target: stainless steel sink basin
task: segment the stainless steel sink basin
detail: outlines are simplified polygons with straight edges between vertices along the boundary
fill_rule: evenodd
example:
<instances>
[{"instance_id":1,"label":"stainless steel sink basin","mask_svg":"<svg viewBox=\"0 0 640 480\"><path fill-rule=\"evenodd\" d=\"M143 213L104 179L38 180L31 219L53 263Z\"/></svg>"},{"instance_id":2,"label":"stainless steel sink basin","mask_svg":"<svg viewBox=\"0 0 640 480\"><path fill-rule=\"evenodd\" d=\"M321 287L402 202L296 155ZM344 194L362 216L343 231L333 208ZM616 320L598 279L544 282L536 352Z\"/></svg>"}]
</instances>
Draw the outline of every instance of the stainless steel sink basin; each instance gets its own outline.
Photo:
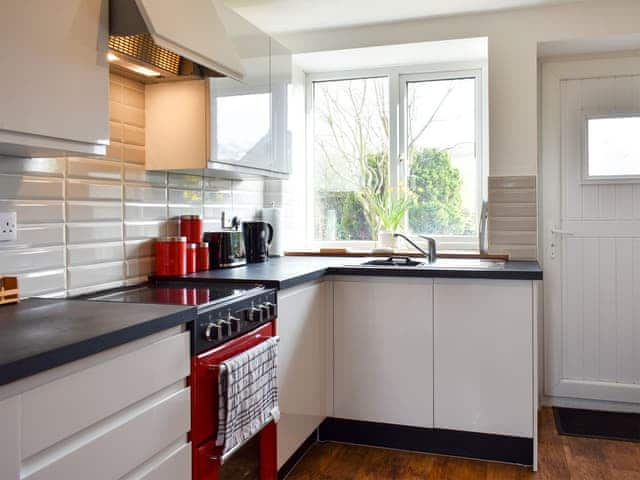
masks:
<instances>
[{"instance_id":1,"label":"stainless steel sink basin","mask_svg":"<svg viewBox=\"0 0 640 480\"><path fill-rule=\"evenodd\" d=\"M501 260L466 258L439 258L433 263L429 263L425 261L406 257L390 257L385 258L370 260L358 265L362 267L369 267L406 268L451 269L497 269L504 268L505 262Z\"/></svg>"}]
</instances>

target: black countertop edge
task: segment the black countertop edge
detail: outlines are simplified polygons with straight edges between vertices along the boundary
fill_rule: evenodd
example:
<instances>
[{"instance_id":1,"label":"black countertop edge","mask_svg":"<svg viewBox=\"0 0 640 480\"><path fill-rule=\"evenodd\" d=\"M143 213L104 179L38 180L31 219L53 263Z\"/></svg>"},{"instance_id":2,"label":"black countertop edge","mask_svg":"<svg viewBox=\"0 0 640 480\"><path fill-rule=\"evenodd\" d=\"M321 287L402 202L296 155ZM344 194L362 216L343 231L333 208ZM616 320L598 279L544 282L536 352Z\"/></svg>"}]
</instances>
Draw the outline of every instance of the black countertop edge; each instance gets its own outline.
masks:
<instances>
[{"instance_id":1,"label":"black countertop edge","mask_svg":"<svg viewBox=\"0 0 640 480\"><path fill-rule=\"evenodd\" d=\"M394 277L412 277L435 278L455 278L462 279L466 278L477 279L527 280L542 280L542 271L497 270L448 269L436 269L430 270L426 268L422 269L409 268L403 269L392 269L387 267L375 268L349 267L328 267L327 274L333 275L381 276Z\"/></svg>"},{"instance_id":2,"label":"black countertop edge","mask_svg":"<svg viewBox=\"0 0 640 480\"><path fill-rule=\"evenodd\" d=\"M173 327L192 322L196 316L196 307L188 309L131 326L84 340L12 362L0 366L0 386L60 366L151 335Z\"/></svg>"}]
</instances>

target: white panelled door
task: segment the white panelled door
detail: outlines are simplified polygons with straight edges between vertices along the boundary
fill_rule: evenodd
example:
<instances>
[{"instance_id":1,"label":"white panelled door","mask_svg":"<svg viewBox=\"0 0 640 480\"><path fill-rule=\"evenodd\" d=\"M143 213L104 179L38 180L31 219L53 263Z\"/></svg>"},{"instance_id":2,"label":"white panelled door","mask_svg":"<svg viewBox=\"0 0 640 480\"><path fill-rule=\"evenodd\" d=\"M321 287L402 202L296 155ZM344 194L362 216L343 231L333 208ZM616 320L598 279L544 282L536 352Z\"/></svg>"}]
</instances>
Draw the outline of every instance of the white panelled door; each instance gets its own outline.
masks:
<instances>
[{"instance_id":1,"label":"white panelled door","mask_svg":"<svg viewBox=\"0 0 640 480\"><path fill-rule=\"evenodd\" d=\"M603 402L624 402L640 406L640 177L629 174L640 162L632 149L640 146L640 131L623 129L625 122L616 123L616 130L604 131L604 140L596 136L590 120L608 118L632 118L640 115L640 57L543 63L543 85L542 238L545 279L545 393L554 404L571 405L607 405ZM620 169L620 175L590 176L596 167L601 168L603 157L610 170Z\"/></svg>"}]
</instances>

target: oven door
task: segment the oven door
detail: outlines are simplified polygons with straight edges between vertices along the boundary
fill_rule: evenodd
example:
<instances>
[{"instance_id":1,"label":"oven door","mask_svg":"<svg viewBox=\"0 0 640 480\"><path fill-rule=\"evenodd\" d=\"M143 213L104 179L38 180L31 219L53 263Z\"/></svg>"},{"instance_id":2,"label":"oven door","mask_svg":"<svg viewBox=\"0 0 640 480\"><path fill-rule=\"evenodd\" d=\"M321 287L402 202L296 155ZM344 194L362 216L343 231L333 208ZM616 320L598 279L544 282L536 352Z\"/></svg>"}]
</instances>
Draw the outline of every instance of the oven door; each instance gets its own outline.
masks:
<instances>
[{"instance_id":1,"label":"oven door","mask_svg":"<svg viewBox=\"0 0 640 480\"><path fill-rule=\"evenodd\" d=\"M191 390L192 394L192 415L191 438L194 447L193 457L194 480L219 480L227 478L258 478L262 480L275 480L277 475L276 434L276 425L272 422L250 441L236 452L221 466L220 458L222 447L216 447L218 400L217 394L218 372L217 366L223 361L256 346L275 335L275 323L271 322L260 327L217 348L192 358ZM248 476L243 476L240 472L246 472ZM259 477L254 473L260 472Z\"/></svg>"}]
</instances>

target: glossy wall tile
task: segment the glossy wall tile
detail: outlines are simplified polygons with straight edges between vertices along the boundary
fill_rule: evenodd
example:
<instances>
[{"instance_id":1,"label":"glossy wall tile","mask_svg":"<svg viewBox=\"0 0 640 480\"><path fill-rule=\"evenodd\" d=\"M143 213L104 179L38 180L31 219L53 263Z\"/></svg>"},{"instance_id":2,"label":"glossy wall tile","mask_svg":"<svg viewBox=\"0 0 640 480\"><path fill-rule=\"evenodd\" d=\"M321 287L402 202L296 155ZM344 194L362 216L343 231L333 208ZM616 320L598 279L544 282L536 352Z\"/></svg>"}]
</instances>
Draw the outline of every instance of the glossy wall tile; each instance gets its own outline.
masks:
<instances>
[{"instance_id":1,"label":"glossy wall tile","mask_svg":"<svg viewBox=\"0 0 640 480\"><path fill-rule=\"evenodd\" d=\"M178 223L174 217L181 214L205 214L205 229L219 228L221 211L247 219L253 219L263 203L263 181L233 181L215 178L144 170L145 150L144 85L112 74L110 85L110 144L106 158L26 158L0 157L0 211L16 211L18 216L18 238L16 242L0 243L0 274L18 274L20 281L21 293L25 296L45 295L52 296L72 295L144 281L154 268L153 237L177 233Z\"/></svg>"}]
</instances>

